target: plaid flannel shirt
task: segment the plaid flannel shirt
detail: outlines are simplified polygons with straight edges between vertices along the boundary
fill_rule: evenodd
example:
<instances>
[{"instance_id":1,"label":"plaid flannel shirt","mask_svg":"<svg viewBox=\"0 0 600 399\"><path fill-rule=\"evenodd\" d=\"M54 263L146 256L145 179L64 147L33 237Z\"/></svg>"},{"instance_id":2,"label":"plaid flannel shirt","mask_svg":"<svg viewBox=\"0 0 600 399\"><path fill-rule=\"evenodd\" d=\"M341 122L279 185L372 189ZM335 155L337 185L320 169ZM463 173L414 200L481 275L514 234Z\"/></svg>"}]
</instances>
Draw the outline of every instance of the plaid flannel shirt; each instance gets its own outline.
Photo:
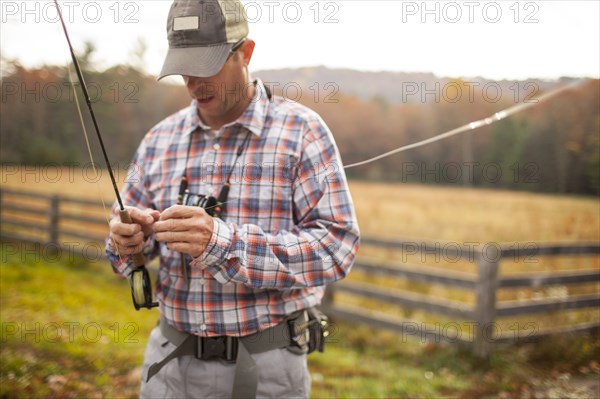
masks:
<instances>
[{"instance_id":1,"label":"plaid flannel shirt","mask_svg":"<svg viewBox=\"0 0 600 399\"><path fill-rule=\"evenodd\" d=\"M269 100L262 82L257 81L256 95L244 113L235 121L215 131L204 125L198 116L195 100L186 108L160 122L144 138L137 151L122 195L125 205L162 211L176 204L180 182L184 172L189 139L191 148L187 169L190 192L217 196L232 169L231 190L221 219L215 219L214 232L204 253L197 259L188 258L189 286L184 282L179 253L171 251L151 237L146 241L144 253L147 262L157 256L161 257L155 292L163 317L180 330L203 336L244 336L278 324L290 313L319 304L326 285L342 278L349 272L359 246L359 231L341 160L331 132L317 114L304 106L279 97ZM133 267L128 257L120 258L107 238L107 253L115 272L128 277ZM246 149L235 163L236 152L250 131Z\"/></svg>"}]
</instances>

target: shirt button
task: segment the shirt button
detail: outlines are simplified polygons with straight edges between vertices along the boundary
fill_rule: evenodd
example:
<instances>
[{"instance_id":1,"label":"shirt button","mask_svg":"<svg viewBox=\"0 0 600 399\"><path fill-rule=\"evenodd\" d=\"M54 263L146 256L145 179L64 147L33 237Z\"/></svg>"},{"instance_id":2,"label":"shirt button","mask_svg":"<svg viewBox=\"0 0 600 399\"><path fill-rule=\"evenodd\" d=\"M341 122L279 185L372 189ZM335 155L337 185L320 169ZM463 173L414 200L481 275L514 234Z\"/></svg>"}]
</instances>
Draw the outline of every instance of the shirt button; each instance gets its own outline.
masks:
<instances>
[{"instance_id":1,"label":"shirt button","mask_svg":"<svg viewBox=\"0 0 600 399\"><path fill-rule=\"evenodd\" d=\"M206 280L203 276L199 281L200 285L204 286L206 284Z\"/></svg>"},{"instance_id":2,"label":"shirt button","mask_svg":"<svg viewBox=\"0 0 600 399\"><path fill-rule=\"evenodd\" d=\"M206 331L207 328L206 323L205 325L204 323L200 325L200 329L203 331Z\"/></svg>"},{"instance_id":3,"label":"shirt button","mask_svg":"<svg viewBox=\"0 0 600 399\"><path fill-rule=\"evenodd\" d=\"M216 143L213 145L213 149L216 151L220 149L220 144Z\"/></svg>"}]
</instances>

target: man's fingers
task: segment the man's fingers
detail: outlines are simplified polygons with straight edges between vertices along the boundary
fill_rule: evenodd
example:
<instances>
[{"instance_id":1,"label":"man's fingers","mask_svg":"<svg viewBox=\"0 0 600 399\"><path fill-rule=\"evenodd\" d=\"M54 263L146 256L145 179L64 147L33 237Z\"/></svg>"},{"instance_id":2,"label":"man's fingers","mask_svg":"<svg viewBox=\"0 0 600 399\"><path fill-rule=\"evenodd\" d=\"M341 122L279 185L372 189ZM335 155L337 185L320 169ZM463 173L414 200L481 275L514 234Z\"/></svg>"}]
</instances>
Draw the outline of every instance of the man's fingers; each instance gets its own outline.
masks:
<instances>
[{"instance_id":1,"label":"man's fingers","mask_svg":"<svg viewBox=\"0 0 600 399\"><path fill-rule=\"evenodd\" d=\"M120 255L129 255L138 253L142 251L144 244L144 239L143 234L141 231L131 236L124 236L116 234L111 234L111 238L118 251Z\"/></svg>"},{"instance_id":2,"label":"man's fingers","mask_svg":"<svg viewBox=\"0 0 600 399\"><path fill-rule=\"evenodd\" d=\"M160 218L160 213L156 210L149 209L143 210L131 207L125 207L132 223L124 223L119 216L114 217L110 222L110 236L112 241L120 255L131 255L139 253L143 250L146 235L152 234L152 225Z\"/></svg>"},{"instance_id":3,"label":"man's fingers","mask_svg":"<svg viewBox=\"0 0 600 399\"><path fill-rule=\"evenodd\" d=\"M137 208L131 207L126 208L131 218L133 223L144 225L149 225L151 224L160 217L160 213L155 210L141 210Z\"/></svg>"},{"instance_id":4,"label":"man's fingers","mask_svg":"<svg viewBox=\"0 0 600 399\"><path fill-rule=\"evenodd\" d=\"M187 219L167 219L169 220L159 221L155 222L153 228L155 233L164 232L179 232L188 231L191 226Z\"/></svg>"},{"instance_id":5,"label":"man's fingers","mask_svg":"<svg viewBox=\"0 0 600 399\"><path fill-rule=\"evenodd\" d=\"M117 218L111 222L111 232L116 235L125 236L132 236L140 232L141 232L141 227L138 223L129 224L123 223Z\"/></svg>"},{"instance_id":6,"label":"man's fingers","mask_svg":"<svg viewBox=\"0 0 600 399\"><path fill-rule=\"evenodd\" d=\"M121 247L134 247L143 244L144 240L143 233L139 231L131 236L112 234L112 238L115 243Z\"/></svg>"},{"instance_id":7,"label":"man's fingers","mask_svg":"<svg viewBox=\"0 0 600 399\"><path fill-rule=\"evenodd\" d=\"M121 255L134 255L142 252L144 243L135 246L127 247L126 247L118 245L117 246L118 253Z\"/></svg>"},{"instance_id":8,"label":"man's fingers","mask_svg":"<svg viewBox=\"0 0 600 399\"><path fill-rule=\"evenodd\" d=\"M179 205L175 205L170 207L163 211L160 215L160 221L165 221L171 219L181 219L188 218L205 213L204 209L199 207L195 207Z\"/></svg>"}]
</instances>

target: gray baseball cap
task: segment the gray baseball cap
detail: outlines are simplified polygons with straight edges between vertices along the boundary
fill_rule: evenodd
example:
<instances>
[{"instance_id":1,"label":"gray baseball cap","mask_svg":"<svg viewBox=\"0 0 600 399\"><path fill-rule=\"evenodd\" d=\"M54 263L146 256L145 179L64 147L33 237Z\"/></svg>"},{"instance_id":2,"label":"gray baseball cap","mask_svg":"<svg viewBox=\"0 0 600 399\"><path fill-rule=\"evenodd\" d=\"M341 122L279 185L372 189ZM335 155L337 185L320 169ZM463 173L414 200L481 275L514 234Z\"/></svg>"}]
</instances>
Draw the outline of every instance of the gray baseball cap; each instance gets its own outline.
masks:
<instances>
[{"instance_id":1,"label":"gray baseball cap","mask_svg":"<svg viewBox=\"0 0 600 399\"><path fill-rule=\"evenodd\" d=\"M158 80L171 75L184 75L200 77L208 77L216 75L221 69L226 61L233 45L246 38L249 32L247 18L243 5L237 0L175 0L172 5L168 16L167 29L169 49Z\"/></svg>"}]
</instances>

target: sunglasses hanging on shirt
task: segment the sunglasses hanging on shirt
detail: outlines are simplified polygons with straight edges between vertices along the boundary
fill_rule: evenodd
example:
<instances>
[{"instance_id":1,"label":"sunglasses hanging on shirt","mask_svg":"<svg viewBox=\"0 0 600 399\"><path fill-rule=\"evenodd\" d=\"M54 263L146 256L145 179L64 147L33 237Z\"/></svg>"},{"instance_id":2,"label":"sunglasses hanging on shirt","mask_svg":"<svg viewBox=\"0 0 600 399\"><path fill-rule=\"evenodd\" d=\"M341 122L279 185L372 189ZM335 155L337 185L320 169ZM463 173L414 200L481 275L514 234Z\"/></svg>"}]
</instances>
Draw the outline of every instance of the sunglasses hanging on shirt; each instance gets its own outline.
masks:
<instances>
[{"instance_id":1,"label":"sunglasses hanging on shirt","mask_svg":"<svg viewBox=\"0 0 600 399\"><path fill-rule=\"evenodd\" d=\"M244 140L238 148L235 159L230 169L225 183L219 193L218 197L210 196L202 194L195 194L191 193L188 187L189 181L187 176L187 172L192 140L192 135L190 135L190 140L188 145L184 173L180 184L177 202L178 205L195 206L203 208L211 217L222 218L222 214L227 201L231 184L230 182L236 163L246 147L252 132L248 132Z\"/></svg>"}]
</instances>

